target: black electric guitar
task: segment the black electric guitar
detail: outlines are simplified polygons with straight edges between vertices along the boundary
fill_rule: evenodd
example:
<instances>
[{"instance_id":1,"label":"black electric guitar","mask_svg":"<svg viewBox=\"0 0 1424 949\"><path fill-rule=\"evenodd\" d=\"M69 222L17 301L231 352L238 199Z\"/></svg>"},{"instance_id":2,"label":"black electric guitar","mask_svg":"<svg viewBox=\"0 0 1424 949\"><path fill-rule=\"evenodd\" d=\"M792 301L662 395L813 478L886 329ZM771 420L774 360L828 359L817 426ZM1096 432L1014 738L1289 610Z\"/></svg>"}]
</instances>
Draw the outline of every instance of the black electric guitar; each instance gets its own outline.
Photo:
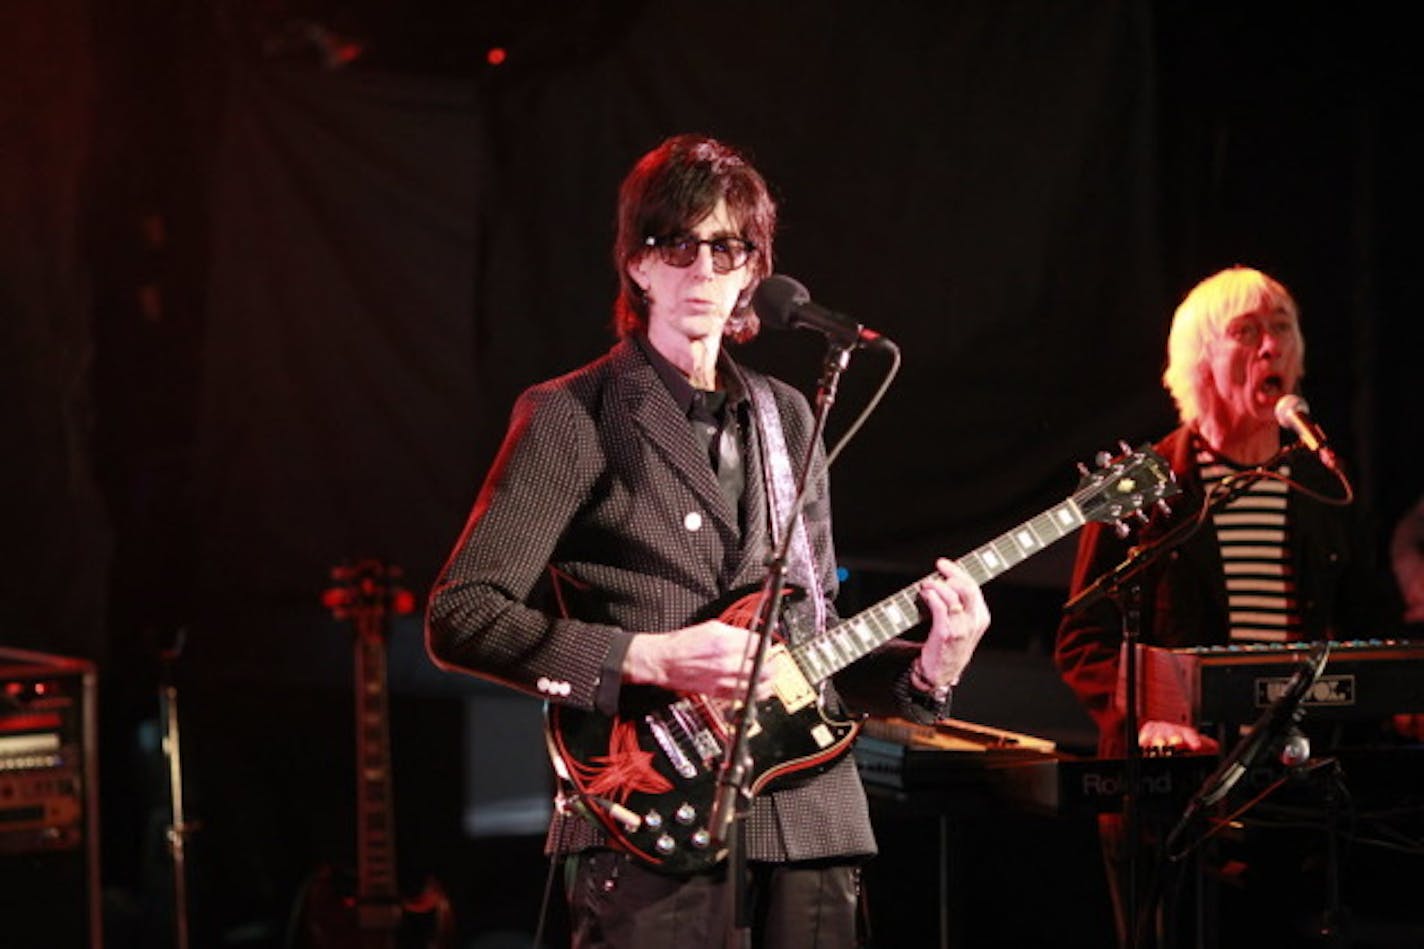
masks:
<instances>
[{"instance_id":1,"label":"black electric guitar","mask_svg":"<svg viewBox=\"0 0 1424 949\"><path fill-rule=\"evenodd\" d=\"M331 569L335 584L324 593L322 600L336 618L351 621L354 630L357 846L355 874L329 866L318 869L305 886L295 933L296 944L314 949L449 949L454 943L454 922L449 901L436 880L428 878L420 895L403 899L398 886L389 729L386 638L389 615L412 613L415 599L408 591L392 585L402 571L370 559Z\"/></svg>"},{"instance_id":2,"label":"black electric guitar","mask_svg":"<svg viewBox=\"0 0 1424 949\"><path fill-rule=\"evenodd\" d=\"M546 707L546 738L556 775L572 786L574 800L606 828L612 841L655 869L681 874L706 869L726 856L708 827L721 762L731 737L730 709L706 696L636 686L624 688L617 717L550 703ZM749 737L751 793L759 793L781 779L812 774L828 767L847 752L859 729L859 721L834 718L821 706L818 684L920 622L918 582L794 646L779 640L768 648L767 664L773 680L773 696L757 704L755 729ZM1113 459L1101 455L1099 470L1085 473L1072 496L958 560L980 586L1091 520L1116 524L1125 533L1124 519L1180 492L1167 462L1145 445ZM737 599L721 616L723 622L753 628L760 590Z\"/></svg>"}]
</instances>

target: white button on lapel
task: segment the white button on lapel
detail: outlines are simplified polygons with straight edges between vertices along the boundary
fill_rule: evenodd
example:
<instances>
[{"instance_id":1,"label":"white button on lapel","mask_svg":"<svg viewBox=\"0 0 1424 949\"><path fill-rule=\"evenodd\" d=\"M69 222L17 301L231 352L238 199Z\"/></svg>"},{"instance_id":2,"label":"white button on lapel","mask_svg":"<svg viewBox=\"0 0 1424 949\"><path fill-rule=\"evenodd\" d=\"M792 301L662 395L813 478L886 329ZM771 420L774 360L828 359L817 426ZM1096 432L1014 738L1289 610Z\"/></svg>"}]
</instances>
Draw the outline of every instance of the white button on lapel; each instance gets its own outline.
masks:
<instances>
[{"instance_id":1,"label":"white button on lapel","mask_svg":"<svg viewBox=\"0 0 1424 949\"><path fill-rule=\"evenodd\" d=\"M703 519L699 512L693 511L685 515L684 522L685 529L691 532L697 531L702 527Z\"/></svg>"}]
</instances>

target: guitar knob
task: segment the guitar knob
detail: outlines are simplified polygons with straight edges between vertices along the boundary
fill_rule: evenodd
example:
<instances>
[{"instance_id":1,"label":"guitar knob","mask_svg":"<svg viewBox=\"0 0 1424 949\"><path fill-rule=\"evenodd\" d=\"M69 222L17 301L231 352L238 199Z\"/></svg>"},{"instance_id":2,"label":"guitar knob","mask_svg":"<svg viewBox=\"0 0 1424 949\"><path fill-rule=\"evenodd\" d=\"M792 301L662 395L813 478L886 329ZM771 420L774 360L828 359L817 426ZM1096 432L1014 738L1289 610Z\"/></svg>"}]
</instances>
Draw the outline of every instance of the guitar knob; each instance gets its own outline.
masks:
<instances>
[{"instance_id":1,"label":"guitar knob","mask_svg":"<svg viewBox=\"0 0 1424 949\"><path fill-rule=\"evenodd\" d=\"M671 836L664 834L658 837L655 843L655 847L661 854L671 854L676 848L676 844Z\"/></svg>"},{"instance_id":2,"label":"guitar knob","mask_svg":"<svg viewBox=\"0 0 1424 949\"><path fill-rule=\"evenodd\" d=\"M677 821L683 825L687 825L691 824L697 815L696 809L691 805L687 803L683 803L676 811L674 816Z\"/></svg>"},{"instance_id":3,"label":"guitar knob","mask_svg":"<svg viewBox=\"0 0 1424 949\"><path fill-rule=\"evenodd\" d=\"M644 817L643 823L648 828L655 831L661 829L663 823L663 819L660 813L655 810L650 810Z\"/></svg>"},{"instance_id":4,"label":"guitar knob","mask_svg":"<svg viewBox=\"0 0 1424 949\"><path fill-rule=\"evenodd\" d=\"M705 849L711 844L711 837L710 832L705 829L699 829L692 834L691 841L693 846L699 849Z\"/></svg>"}]
</instances>

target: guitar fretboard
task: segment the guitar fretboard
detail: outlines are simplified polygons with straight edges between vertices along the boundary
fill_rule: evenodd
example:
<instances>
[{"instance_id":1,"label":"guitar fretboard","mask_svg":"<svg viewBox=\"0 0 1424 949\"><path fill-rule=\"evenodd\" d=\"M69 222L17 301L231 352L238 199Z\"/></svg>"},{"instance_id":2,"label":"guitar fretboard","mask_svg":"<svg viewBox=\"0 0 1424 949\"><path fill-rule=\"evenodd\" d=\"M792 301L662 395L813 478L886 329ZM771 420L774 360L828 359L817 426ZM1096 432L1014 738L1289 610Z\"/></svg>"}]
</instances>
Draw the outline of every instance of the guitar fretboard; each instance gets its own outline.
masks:
<instances>
[{"instance_id":1,"label":"guitar fretboard","mask_svg":"<svg viewBox=\"0 0 1424 949\"><path fill-rule=\"evenodd\" d=\"M919 590L926 577L803 643L791 647L789 651L809 682L819 683L920 622ZM978 585L982 585L1083 525L1085 518L1075 498L1069 498L960 558L958 562Z\"/></svg>"},{"instance_id":2,"label":"guitar fretboard","mask_svg":"<svg viewBox=\"0 0 1424 949\"><path fill-rule=\"evenodd\" d=\"M358 831L357 853L359 894L363 900L394 900L399 893L396 875L392 788L390 769L386 656L384 641L378 628L362 629L357 649L357 692L356 697L358 778L357 783Z\"/></svg>"}]
</instances>

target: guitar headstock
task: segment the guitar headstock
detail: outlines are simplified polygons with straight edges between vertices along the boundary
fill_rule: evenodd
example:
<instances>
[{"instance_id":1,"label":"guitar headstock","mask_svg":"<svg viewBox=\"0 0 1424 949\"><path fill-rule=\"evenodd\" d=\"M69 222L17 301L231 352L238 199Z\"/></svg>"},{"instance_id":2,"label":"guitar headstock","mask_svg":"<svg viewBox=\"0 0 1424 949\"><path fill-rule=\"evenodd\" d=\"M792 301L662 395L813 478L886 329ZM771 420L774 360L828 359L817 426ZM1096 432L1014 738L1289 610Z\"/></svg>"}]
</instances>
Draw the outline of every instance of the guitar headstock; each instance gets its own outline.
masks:
<instances>
[{"instance_id":1,"label":"guitar headstock","mask_svg":"<svg viewBox=\"0 0 1424 949\"><path fill-rule=\"evenodd\" d=\"M1120 455L1114 456L1102 451L1095 460L1098 467L1091 471L1080 464L1081 478L1073 499L1078 506L1085 521L1096 521L1112 524L1120 537L1125 537L1129 529L1126 519L1132 516L1144 523L1148 518L1146 508L1151 507L1167 512L1166 499L1179 494L1181 490L1168 463L1146 443L1135 450L1120 442Z\"/></svg>"},{"instance_id":2,"label":"guitar headstock","mask_svg":"<svg viewBox=\"0 0 1424 949\"><path fill-rule=\"evenodd\" d=\"M415 595L398 584L404 571L399 567L371 557L351 563L345 563L332 567L329 573L334 583L323 592L322 601L335 619L354 621L360 631L379 629L389 615L406 615L415 611Z\"/></svg>"}]
</instances>

